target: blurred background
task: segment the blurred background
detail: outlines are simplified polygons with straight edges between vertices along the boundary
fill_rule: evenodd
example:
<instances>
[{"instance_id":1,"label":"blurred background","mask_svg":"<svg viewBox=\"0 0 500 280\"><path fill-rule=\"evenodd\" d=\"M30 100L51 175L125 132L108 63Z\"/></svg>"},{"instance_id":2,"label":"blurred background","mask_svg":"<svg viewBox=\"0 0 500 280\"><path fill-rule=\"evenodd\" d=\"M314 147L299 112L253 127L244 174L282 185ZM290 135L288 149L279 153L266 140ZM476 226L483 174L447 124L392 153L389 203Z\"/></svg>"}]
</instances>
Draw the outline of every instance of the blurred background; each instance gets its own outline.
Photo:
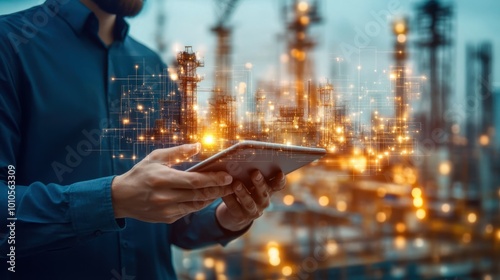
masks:
<instances>
[{"instance_id":1,"label":"blurred background","mask_svg":"<svg viewBox=\"0 0 500 280\"><path fill-rule=\"evenodd\" d=\"M120 130L136 147L202 141L205 157L241 139L250 139L306 146L323 147L329 151L325 158L290 174L284 191L274 195L272 205L244 236L223 248L215 247L193 251L175 250L175 266L181 279L500 279L500 139L495 133L500 127L500 79L498 54L500 50L500 2L492 0L461 1L429 0L356 0L350 1L308 0L147 0L143 13L130 20L132 36L158 52L170 67L164 71L179 85L182 105L180 112L166 109L176 100L173 91L162 89L146 103L143 94L156 90L141 76L145 90L131 90L124 98L132 106L121 115L123 126ZM44 2L38 0L0 1L0 14L9 13ZM151 124L140 130L128 131L125 127L144 121ZM139 160L135 149L131 155L119 158ZM149 118L156 109L161 113Z\"/></svg>"}]
</instances>

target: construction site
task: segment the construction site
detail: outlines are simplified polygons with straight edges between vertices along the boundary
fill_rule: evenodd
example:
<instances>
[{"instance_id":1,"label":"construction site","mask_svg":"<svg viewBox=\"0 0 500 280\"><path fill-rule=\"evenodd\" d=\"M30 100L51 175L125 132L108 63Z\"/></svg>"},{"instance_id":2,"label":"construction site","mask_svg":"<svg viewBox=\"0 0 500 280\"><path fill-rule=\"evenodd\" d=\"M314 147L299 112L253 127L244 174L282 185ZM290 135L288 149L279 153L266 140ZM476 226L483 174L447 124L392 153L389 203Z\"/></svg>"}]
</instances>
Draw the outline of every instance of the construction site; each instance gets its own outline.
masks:
<instances>
[{"instance_id":1,"label":"construction site","mask_svg":"<svg viewBox=\"0 0 500 280\"><path fill-rule=\"evenodd\" d=\"M147 65L136 64L136 75L113 79L121 84L123 94L120 104L120 128L108 133L116 138L116 156L126 160L139 161L153 149L197 142L202 143L202 152L189 162L197 162L242 140L254 140L293 145L324 148L329 152L324 158L288 175L286 188L273 196L271 206L246 234L223 248L216 247L195 251L176 251L175 264L179 279L500 279L500 175L499 138L493 133L500 122L499 89L493 86L493 47L489 41L471 42L466 46L464 108L454 107L457 89L463 85L454 81L456 40L455 1L418 0L408 14L399 14L387 20L382 27L391 31L390 49L384 51L391 67L370 69L370 79L359 78L369 63L348 61L342 56L331 57L332 71L325 77L315 73L313 53L320 38L314 31L328 15L323 13L324 0L278 0L282 25L279 79L252 81L252 63L235 67L233 61L233 35L237 31L231 23L233 14L243 0L216 1L216 16L213 25L207 28L216 43L211 75L212 86L200 86L205 77L198 72L207 66L194 45L183 46L176 54L175 61L161 73L147 73ZM156 42L160 51L166 51L164 34L165 14L158 3Z\"/></svg>"}]
</instances>

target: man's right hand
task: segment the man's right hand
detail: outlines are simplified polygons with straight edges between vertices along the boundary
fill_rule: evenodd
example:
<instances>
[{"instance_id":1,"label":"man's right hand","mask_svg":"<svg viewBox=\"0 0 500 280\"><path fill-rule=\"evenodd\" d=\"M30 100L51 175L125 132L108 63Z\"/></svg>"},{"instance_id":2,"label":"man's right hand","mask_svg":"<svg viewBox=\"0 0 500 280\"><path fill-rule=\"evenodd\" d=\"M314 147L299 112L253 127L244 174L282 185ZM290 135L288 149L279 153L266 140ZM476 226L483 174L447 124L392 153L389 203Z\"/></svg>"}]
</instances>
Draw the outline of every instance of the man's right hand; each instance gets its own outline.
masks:
<instances>
[{"instance_id":1,"label":"man's right hand","mask_svg":"<svg viewBox=\"0 0 500 280\"><path fill-rule=\"evenodd\" d=\"M127 217L149 222L172 223L188 214L202 209L218 198L225 196L234 192L231 186L232 178L227 172L214 172L202 173L181 171L168 167L174 164L179 163L196 154L200 151L200 143L183 145L171 148L154 150L144 159L127 172L114 178L111 188L115 218L123 218Z\"/></svg>"}]
</instances>

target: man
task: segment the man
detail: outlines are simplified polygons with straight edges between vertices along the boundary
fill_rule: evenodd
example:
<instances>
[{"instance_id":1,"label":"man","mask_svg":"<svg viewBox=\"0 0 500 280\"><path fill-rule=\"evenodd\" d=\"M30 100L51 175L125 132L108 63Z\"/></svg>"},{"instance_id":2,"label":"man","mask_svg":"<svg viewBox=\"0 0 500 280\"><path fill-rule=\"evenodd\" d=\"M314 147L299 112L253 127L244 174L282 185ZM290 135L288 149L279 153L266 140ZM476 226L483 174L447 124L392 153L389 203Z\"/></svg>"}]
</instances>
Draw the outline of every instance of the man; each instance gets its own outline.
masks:
<instances>
[{"instance_id":1,"label":"man","mask_svg":"<svg viewBox=\"0 0 500 280\"><path fill-rule=\"evenodd\" d=\"M132 163L114 156L110 138L102 136L108 129L118 128L117 110L120 98L119 84L111 82L113 77L127 77L138 62L144 62L160 74L163 66L157 55L127 35L128 25L122 18L136 15L142 8L143 0L50 0L42 5L14 14L0 17L0 102L0 220L7 222L0 230L0 246L2 262L0 279L175 279L171 258L170 244L186 248L197 248L215 243L226 244L246 231L254 219L258 218L269 203L269 193L284 188L285 176L280 173L270 185L258 171L252 174L255 190L250 195L239 182L233 182L228 173L196 173L179 171L168 167L175 159L188 158L200 150L199 144L184 145L172 148L155 150L132 168ZM219 197L225 197L225 203L220 203Z\"/></svg>"}]
</instances>

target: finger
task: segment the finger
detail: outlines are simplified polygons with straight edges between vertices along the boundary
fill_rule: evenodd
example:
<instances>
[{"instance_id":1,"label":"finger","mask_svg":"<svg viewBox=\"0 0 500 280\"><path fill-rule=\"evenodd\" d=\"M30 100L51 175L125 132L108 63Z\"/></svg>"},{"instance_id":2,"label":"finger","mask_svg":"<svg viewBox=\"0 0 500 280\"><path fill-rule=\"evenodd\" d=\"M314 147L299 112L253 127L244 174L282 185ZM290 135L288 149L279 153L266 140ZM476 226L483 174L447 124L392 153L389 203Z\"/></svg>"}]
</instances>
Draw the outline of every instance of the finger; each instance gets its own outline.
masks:
<instances>
[{"instance_id":1,"label":"finger","mask_svg":"<svg viewBox=\"0 0 500 280\"><path fill-rule=\"evenodd\" d=\"M148 155L147 160L150 162L157 162L165 164L174 164L182 162L191 157L197 154L201 149L201 143L196 143L194 144L186 144L170 148L162 149L157 149L153 151Z\"/></svg>"},{"instance_id":2,"label":"finger","mask_svg":"<svg viewBox=\"0 0 500 280\"><path fill-rule=\"evenodd\" d=\"M234 193L223 197L222 198L222 199L226 205L230 212L234 217L240 218L244 216L244 211L240 203L238 202L237 197Z\"/></svg>"},{"instance_id":3,"label":"finger","mask_svg":"<svg viewBox=\"0 0 500 280\"><path fill-rule=\"evenodd\" d=\"M257 203L257 204L263 208L267 208L267 207L269 203L268 185L261 172L259 171L254 171L251 176L251 178L252 182L255 187L255 188L251 195Z\"/></svg>"},{"instance_id":4,"label":"finger","mask_svg":"<svg viewBox=\"0 0 500 280\"><path fill-rule=\"evenodd\" d=\"M258 212L259 211L256 204L254 200L251 196L246 190L241 183L237 183L239 184L235 184L234 188L235 194L237 197L244 212L254 217L260 216Z\"/></svg>"},{"instance_id":5,"label":"finger","mask_svg":"<svg viewBox=\"0 0 500 280\"><path fill-rule=\"evenodd\" d=\"M174 189L168 192L172 201L182 202L197 201L203 201L212 200L229 195L234 193L233 188L229 185L218 187L220 186L215 187L210 187L198 189Z\"/></svg>"},{"instance_id":6,"label":"finger","mask_svg":"<svg viewBox=\"0 0 500 280\"><path fill-rule=\"evenodd\" d=\"M276 192L280 191L285 187L286 183L286 177L284 173L282 172L280 172L271 182L271 192Z\"/></svg>"},{"instance_id":7,"label":"finger","mask_svg":"<svg viewBox=\"0 0 500 280\"><path fill-rule=\"evenodd\" d=\"M163 184L167 185L171 188L190 189L198 189L210 187L222 186L229 185L232 181L232 176L225 172L206 172L202 173L196 172L189 172L177 170L166 167L163 167L169 170L168 171L162 172L157 176L161 177L157 180L160 182L154 182L159 185Z\"/></svg>"}]
</instances>

